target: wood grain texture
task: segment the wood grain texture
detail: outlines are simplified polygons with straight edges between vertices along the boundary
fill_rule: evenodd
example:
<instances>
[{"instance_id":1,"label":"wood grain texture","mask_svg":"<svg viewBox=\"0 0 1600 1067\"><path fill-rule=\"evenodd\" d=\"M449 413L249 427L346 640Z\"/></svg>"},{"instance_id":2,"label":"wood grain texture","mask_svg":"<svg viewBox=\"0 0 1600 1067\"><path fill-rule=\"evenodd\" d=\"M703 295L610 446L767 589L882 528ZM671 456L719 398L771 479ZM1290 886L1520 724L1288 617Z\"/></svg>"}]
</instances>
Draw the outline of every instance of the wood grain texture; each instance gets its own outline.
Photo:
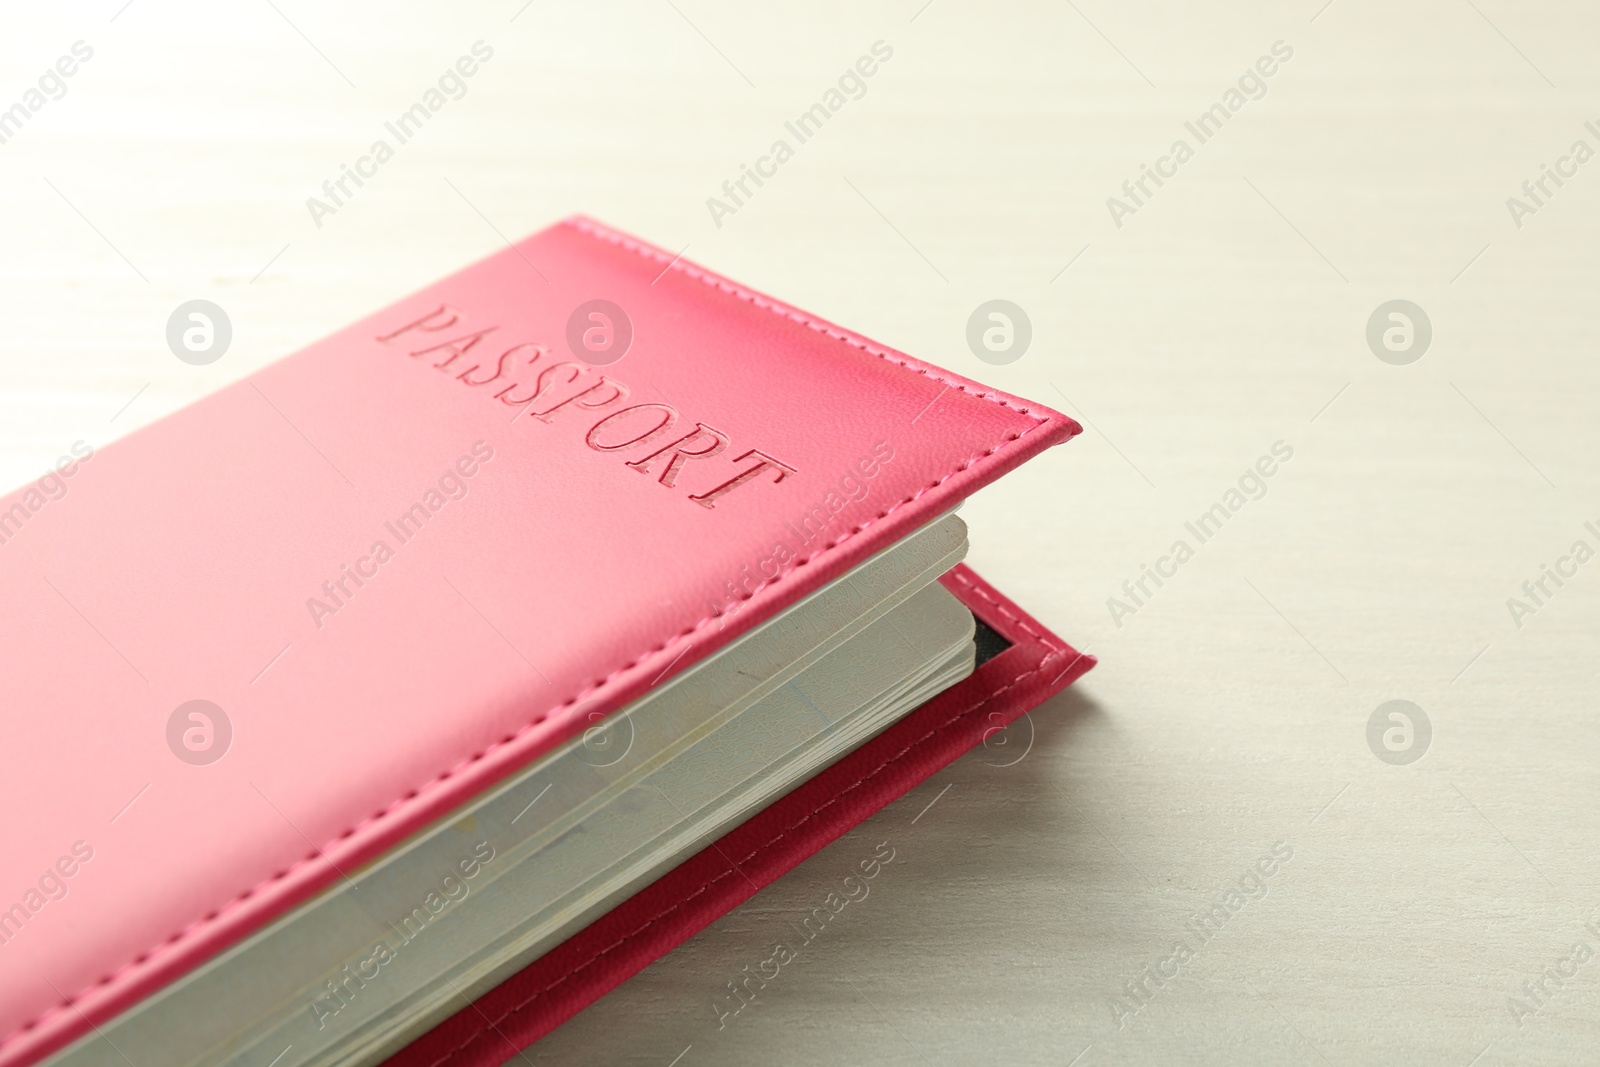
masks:
<instances>
[{"instance_id":1,"label":"wood grain texture","mask_svg":"<svg viewBox=\"0 0 1600 1067\"><path fill-rule=\"evenodd\" d=\"M526 1053L532 1063L1474 1063L1583 1062L1600 1041L1600 964L1574 949L1598 950L1596 715L1600 563L1531 599L1521 588L1600 526L1596 281L1600 162L1560 164L1579 139L1595 150L1594 10L1571 4L1145 4L826 4L779 12L699 0L627 4L213 5L114 0L65 10L11 9L0 39L0 110L81 39L95 54L0 150L0 481L21 485L79 438L100 446L523 234L581 210L899 348L1073 413L1087 430L968 504L976 569L1102 663L1076 688L869 821ZM861 901L721 1031L711 1005L731 979L769 954L772 929L805 913L882 840L898 855ZM315 224L306 205L480 39L495 55L335 213ZM706 206L881 39L894 55L719 226ZM166 349L167 316L197 297L227 310L235 340L220 362L191 368ZM1027 309L1034 342L1016 363L991 367L966 348L967 315L993 297ZM1434 338L1419 362L1389 366L1367 349L1367 317L1393 298L1425 308ZM1394 767L1368 749L1367 719L1391 698L1423 707L1434 735L1422 760ZM1187 529L1280 441L1294 453L1204 544ZM1187 129L1280 40L1294 51L1204 144ZM1194 153L1134 205L1121 190L1182 138ZM1183 539L1193 554L1136 605L1122 589ZM1279 841L1294 850L1252 899L1228 897ZM1190 917L1244 899L1205 944ZM1154 976L1180 940L1191 950L1173 978ZM1528 196L1545 163L1572 173ZM1108 196L1137 207L1115 223ZM1538 608L1514 621L1510 597Z\"/></svg>"}]
</instances>

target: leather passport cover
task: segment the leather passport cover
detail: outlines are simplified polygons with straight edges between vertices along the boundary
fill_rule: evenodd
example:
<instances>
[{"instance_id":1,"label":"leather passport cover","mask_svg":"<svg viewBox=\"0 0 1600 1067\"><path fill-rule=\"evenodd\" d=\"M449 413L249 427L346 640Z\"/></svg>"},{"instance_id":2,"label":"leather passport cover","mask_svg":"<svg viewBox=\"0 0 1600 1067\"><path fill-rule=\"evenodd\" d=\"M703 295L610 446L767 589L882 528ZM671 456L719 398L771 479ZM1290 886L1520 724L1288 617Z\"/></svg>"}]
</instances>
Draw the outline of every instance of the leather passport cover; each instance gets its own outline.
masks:
<instances>
[{"instance_id":1,"label":"leather passport cover","mask_svg":"<svg viewBox=\"0 0 1600 1067\"><path fill-rule=\"evenodd\" d=\"M0 809L13 814L0 838L0 1067L32 1063L233 944L336 879L935 516L1039 451L1079 431L1069 418L910 358L582 218L546 229L0 501L0 575L12 624L0 632L0 697L6 713Z\"/></svg>"},{"instance_id":2,"label":"leather passport cover","mask_svg":"<svg viewBox=\"0 0 1600 1067\"><path fill-rule=\"evenodd\" d=\"M384 1067L497 1067L752 896L795 866L1007 724L1065 688L1095 664L1093 657L1075 651L962 564L940 579L975 615L1012 644L969 676L718 840L386 1061Z\"/></svg>"}]
</instances>

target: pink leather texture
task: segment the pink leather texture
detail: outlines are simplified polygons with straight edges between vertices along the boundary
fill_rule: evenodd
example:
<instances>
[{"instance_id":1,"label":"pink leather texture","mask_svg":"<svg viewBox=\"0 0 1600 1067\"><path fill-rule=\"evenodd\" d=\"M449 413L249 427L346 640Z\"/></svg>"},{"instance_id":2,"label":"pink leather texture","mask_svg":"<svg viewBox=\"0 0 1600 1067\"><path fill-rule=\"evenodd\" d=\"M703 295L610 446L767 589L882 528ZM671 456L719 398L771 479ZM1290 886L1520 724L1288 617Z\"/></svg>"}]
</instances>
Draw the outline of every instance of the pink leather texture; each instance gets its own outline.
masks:
<instances>
[{"instance_id":1,"label":"pink leather texture","mask_svg":"<svg viewBox=\"0 0 1600 1067\"><path fill-rule=\"evenodd\" d=\"M892 727L780 799L392 1057L383 1067L498 1067L641 970L747 900L795 866L1029 710L1067 687L1096 663L1093 657L1074 650L962 564L940 581L977 615L1013 644L967 678L918 708Z\"/></svg>"},{"instance_id":2,"label":"pink leather texture","mask_svg":"<svg viewBox=\"0 0 1600 1067\"><path fill-rule=\"evenodd\" d=\"M229 946L355 867L1079 428L1064 416L909 358L582 218L551 227L94 454L55 497L26 489L0 500L0 575L12 624L0 636L0 699L6 707L0 809L12 814L0 839L0 1067L30 1064ZM602 358L584 346L586 335L614 342L627 332ZM597 320L582 306L608 300Z\"/></svg>"}]
</instances>

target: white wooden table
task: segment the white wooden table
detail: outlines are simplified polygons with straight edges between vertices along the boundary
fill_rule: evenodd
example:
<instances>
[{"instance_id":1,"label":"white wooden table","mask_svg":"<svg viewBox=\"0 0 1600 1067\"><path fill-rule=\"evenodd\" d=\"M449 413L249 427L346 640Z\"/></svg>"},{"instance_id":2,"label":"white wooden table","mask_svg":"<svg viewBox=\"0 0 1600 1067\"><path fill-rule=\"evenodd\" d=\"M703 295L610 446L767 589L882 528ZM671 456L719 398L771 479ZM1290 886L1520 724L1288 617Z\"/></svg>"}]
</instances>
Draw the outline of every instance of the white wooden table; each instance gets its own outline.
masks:
<instances>
[{"instance_id":1,"label":"white wooden table","mask_svg":"<svg viewBox=\"0 0 1600 1067\"><path fill-rule=\"evenodd\" d=\"M0 36L0 107L10 107L80 39L94 52L0 149L0 482L21 485L77 440L103 444L520 235L582 210L898 347L1079 415L1089 430L970 502L974 565L1102 665L994 747L971 753L528 1052L537 1064L1575 1063L1600 1057L1600 899L1596 707L1600 564L1560 564L1576 540L1600 551L1596 347L1600 164L1569 158L1575 140L1597 151L1594 9L1468 2L1285 4L813 4L780 13L701 0L324 6L289 0L212 4L111 0L58 11L12 4ZM747 1008L718 1030L713 1000L881 840L897 851L885 874ZM319 226L306 206L479 39L494 51L465 87ZM880 40L894 53L769 180L717 220L707 205ZM964 341L968 314L990 298L1014 300L1032 319L1032 347L1008 366L980 363ZM235 330L225 358L193 368L167 351L166 318L190 298L219 303ZM1368 316L1398 298L1425 310L1432 343L1414 363L1386 363L1367 345ZM1389 700L1412 701L1432 725L1424 757L1405 765L1378 758L1368 719ZM1231 511L1228 491L1279 441L1294 453ZM1227 107L1229 89L1281 40L1290 56ZM1204 544L1185 526L1221 502L1229 517ZM1203 940L1191 917L1232 903L1226 926ZM1122 587L1158 564L1172 576L1132 598ZM1530 596L1544 564L1577 573ZM1187 126L1223 104L1204 141ZM1183 539L1193 558L1160 562Z\"/></svg>"}]
</instances>

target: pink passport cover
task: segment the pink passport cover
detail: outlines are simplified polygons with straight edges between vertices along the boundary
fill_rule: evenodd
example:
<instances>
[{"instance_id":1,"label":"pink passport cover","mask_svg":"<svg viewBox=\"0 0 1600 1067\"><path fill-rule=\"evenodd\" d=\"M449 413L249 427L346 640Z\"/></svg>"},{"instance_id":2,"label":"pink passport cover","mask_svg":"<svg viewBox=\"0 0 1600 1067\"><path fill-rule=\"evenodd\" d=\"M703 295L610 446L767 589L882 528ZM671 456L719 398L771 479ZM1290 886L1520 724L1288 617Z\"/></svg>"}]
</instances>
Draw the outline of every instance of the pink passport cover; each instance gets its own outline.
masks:
<instances>
[{"instance_id":1,"label":"pink passport cover","mask_svg":"<svg viewBox=\"0 0 1600 1067\"><path fill-rule=\"evenodd\" d=\"M540 232L97 453L77 467L60 498L22 490L0 501L0 570L14 627L0 638L7 740L0 808L12 813L0 857L0 1067L33 1062L201 963L383 850L941 512L1035 453L1079 431L1072 419L904 356L583 218ZM575 308L599 298L623 308L634 334L624 357L605 366L573 358L567 326ZM219 706L209 765L178 757L209 742L174 711L194 699Z\"/></svg>"}]
</instances>

